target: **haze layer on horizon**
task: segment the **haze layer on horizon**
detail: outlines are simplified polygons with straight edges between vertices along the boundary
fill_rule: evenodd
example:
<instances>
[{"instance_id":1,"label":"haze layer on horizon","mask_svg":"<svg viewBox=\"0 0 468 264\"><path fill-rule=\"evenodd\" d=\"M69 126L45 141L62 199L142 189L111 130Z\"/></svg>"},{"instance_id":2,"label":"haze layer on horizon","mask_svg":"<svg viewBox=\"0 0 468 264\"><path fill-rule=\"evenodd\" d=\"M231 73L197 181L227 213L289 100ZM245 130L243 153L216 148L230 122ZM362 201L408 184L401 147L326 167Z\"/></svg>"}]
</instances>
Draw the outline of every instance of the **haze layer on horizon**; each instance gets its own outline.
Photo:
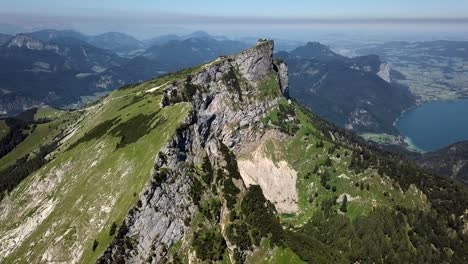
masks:
<instances>
[{"instance_id":1,"label":"haze layer on horizon","mask_svg":"<svg viewBox=\"0 0 468 264\"><path fill-rule=\"evenodd\" d=\"M217 1L213 0L193 1L141 0L137 1L119 0L103 0L99 1L85 0L69 0L65 1L49 0L34 1L30 0L18 0L2 3L0 14L0 23L7 23L24 31L30 31L49 28L66 29L74 29L89 34L96 34L108 31L118 31L131 34L140 38L145 38L168 33L187 33L194 30L204 30L214 33L232 36L240 36L264 34L298 38L305 32L373 32L396 33L421 32L432 33L437 32L452 33L466 32L468 27L468 1L452 0L417 0L407 1L399 0L391 1L369 0L354 1L342 0L315 1L299 0L294 1L274 0L239 1Z\"/></svg>"}]
</instances>

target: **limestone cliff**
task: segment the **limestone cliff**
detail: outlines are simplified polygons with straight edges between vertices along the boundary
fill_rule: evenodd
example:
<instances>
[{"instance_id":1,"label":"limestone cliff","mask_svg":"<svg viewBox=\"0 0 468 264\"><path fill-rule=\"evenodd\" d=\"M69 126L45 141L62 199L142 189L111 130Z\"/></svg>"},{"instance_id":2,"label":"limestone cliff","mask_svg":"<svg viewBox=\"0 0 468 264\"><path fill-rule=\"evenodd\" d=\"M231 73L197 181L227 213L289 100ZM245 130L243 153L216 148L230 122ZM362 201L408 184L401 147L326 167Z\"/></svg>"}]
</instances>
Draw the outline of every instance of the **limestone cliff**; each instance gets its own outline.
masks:
<instances>
[{"instance_id":1,"label":"limestone cliff","mask_svg":"<svg viewBox=\"0 0 468 264\"><path fill-rule=\"evenodd\" d=\"M192 106L192 115L187 118L185 123L168 145L161 151L156 160L152 180L140 196L141 206L133 208L125 221L126 229L114 241L97 262L102 263L112 263L121 260L131 263L158 263L168 254L167 250L185 236L196 209L190 194L193 183L189 164L200 163L203 156L207 155L214 167L221 168L227 163L220 148L226 145L232 152L240 152L251 143L259 139L263 134L261 119L278 103L278 98L266 98L262 93L262 83L270 79L276 84L269 88L287 93L287 66L283 63L277 66L272 61L273 41L265 41L258 44L253 48L235 55L220 59L204 66L200 71L180 83L175 82L163 87L165 95L162 104L166 106L178 101L177 97L182 93L181 89L182 85L192 85L198 88L190 99ZM238 178L237 187L245 190L244 183ZM130 247L125 241L132 241Z\"/></svg>"}]
</instances>

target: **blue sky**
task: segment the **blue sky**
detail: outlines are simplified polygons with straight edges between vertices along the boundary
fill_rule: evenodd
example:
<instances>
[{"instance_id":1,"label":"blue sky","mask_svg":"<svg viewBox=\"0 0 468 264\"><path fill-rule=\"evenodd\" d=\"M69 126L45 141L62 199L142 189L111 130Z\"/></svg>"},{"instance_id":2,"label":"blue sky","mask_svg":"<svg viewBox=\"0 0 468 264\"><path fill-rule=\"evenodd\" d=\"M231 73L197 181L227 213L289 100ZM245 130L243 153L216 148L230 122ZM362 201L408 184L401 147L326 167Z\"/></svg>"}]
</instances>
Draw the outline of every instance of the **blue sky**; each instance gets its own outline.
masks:
<instances>
[{"instance_id":1,"label":"blue sky","mask_svg":"<svg viewBox=\"0 0 468 264\"><path fill-rule=\"evenodd\" d=\"M236 32L271 30L282 31L308 29L318 29L328 30L332 29L359 30L365 29L374 30L407 30L411 29L424 30L461 30L468 27L468 0L326 0L322 1L312 0L223 0L190 0L183 1L169 0L15 0L1 0L0 23L16 24L26 28L36 28L55 27L72 28L93 33L112 30L119 30L142 35L156 32L200 29L216 32Z\"/></svg>"}]
</instances>

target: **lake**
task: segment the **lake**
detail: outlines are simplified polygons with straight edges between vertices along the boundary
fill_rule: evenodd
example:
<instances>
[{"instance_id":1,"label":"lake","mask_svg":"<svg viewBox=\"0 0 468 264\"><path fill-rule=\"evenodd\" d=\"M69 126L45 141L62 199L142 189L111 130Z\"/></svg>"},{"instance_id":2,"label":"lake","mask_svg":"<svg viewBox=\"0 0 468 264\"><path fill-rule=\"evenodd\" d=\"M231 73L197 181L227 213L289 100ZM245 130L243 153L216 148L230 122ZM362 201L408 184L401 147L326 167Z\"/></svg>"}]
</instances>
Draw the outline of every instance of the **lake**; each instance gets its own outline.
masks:
<instances>
[{"instance_id":1,"label":"lake","mask_svg":"<svg viewBox=\"0 0 468 264\"><path fill-rule=\"evenodd\" d=\"M409 111L403 115L397 123L397 127L402 135L406 137L408 142L418 149L425 151L431 151L439 149L456 142L464 140L468 140L468 100L462 100L435 102L427 103Z\"/></svg>"}]
</instances>

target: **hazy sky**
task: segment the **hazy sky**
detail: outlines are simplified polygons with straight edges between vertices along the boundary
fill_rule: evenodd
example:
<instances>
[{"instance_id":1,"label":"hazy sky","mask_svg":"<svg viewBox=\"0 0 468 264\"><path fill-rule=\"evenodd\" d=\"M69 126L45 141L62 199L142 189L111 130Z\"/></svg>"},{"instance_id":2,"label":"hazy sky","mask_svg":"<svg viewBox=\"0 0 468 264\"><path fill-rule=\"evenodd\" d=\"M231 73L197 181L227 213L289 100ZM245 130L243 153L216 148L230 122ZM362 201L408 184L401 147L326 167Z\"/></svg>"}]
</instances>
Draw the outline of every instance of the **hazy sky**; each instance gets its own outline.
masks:
<instances>
[{"instance_id":1,"label":"hazy sky","mask_svg":"<svg viewBox=\"0 0 468 264\"><path fill-rule=\"evenodd\" d=\"M226 15L239 16L265 16L294 17L315 16L323 18L364 17L378 17L383 16L395 18L400 17L410 18L419 17L468 17L468 1L464 0L394 0L390 1L372 0L327 0L323 1L313 0L259 0L241 1L201 0L197 1L189 0L183 1L169 0L49 0L2 0L2 11L24 12L48 14L68 14L91 15L112 14L112 11L133 12L143 12L147 13L158 12L196 14L208 16Z\"/></svg>"},{"instance_id":2,"label":"hazy sky","mask_svg":"<svg viewBox=\"0 0 468 264\"><path fill-rule=\"evenodd\" d=\"M185 1L167 0L15 0L1 0L0 21L28 28L60 27L77 29L89 32L93 31L97 32L111 30L131 31L136 35L143 35L147 31L182 30L202 29L217 32L236 32L262 30L279 31L313 29L332 29L407 30L411 29L448 31L453 30L462 30L468 27L468 0L326 0L322 1L312 0L251 0L247 1L237 0L233 1L211 0Z\"/></svg>"}]
</instances>

